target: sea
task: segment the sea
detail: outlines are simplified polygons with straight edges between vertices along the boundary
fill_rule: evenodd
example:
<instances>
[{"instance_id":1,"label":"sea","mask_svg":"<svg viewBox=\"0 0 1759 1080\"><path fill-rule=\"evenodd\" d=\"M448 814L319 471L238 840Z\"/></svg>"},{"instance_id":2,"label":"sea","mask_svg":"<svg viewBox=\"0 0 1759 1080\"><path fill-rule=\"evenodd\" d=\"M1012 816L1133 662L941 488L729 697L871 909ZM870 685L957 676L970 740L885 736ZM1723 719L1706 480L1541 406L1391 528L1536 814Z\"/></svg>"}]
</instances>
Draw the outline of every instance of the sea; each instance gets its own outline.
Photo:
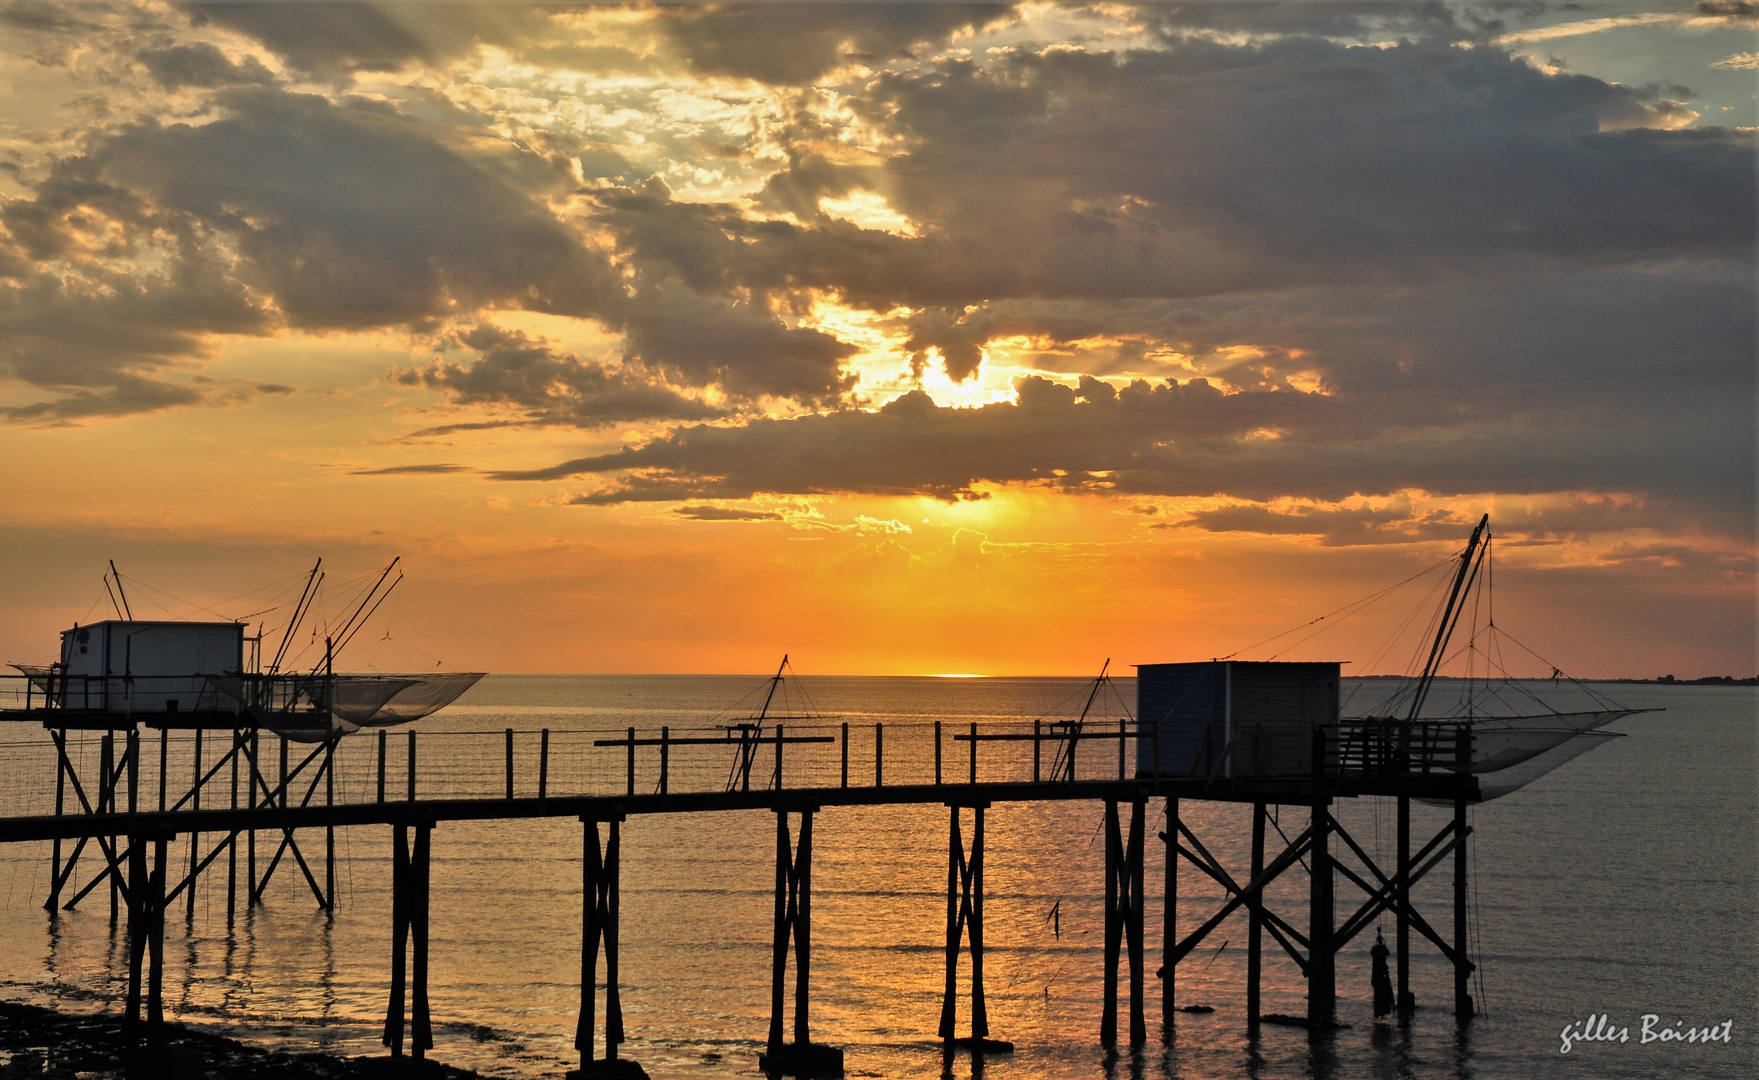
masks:
<instances>
[{"instance_id":1,"label":"sea","mask_svg":"<svg viewBox=\"0 0 1759 1080\"><path fill-rule=\"evenodd\" d=\"M1339 1030L1245 1025L1246 922L1237 911L1177 966L1175 1004L1213 1009L1161 1017L1165 807L1152 799L1146 816L1147 1046L1110 1053L1101 1045L1104 868L1103 806L1091 802L996 803L987 811L985 869L986 992L992 1037L1015 1043L1013 1055L945 1058L939 1041L950 811L944 805L821 809L813 822L811 1038L844 1049L849 1077L1133 1078L1614 1078L1759 1077L1759 691L1733 686L1606 684L1592 689L1642 713L1615 722L1617 737L1517 792L1471 808L1469 933L1478 1016L1462 1029L1454 1018L1451 969L1434 946L1413 932L1414 1015L1403 1025L1372 1016L1369 949L1388 917L1347 944L1337 960ZM769 1022L777 822L768 810L632 817L621 825L620 989L627 1040L618 1050L657 1079L754 1076ZM334 832L334 911L322 911L296 859L283 855L259 905L229 911L225 853L199 877L192 911L180 896L167 916L165 1004L169 1018L272 1048L379 1056L390 975L392 828L379 824ZM501 1078L557 1077L576 1064L584 824L568 818L441 824L432 833L430 983L436 1059ZM509 729L517 795L558 795L657 789L659 748L639 746L632 779L627 747L593 745L667 727L670 738L713 737L764 709L771 682L757 676L488 676L450 708L414 724L417 795L504 796ZM789 677L767 709L788 735L831 739L785 745L785 786L872 782L879 724L885 784L931 781L937 721L946 781L969 777L972 726L989 735L1088 716L1088 731L1105 731L1134 706L1133 682L1066 678L857 678ZM101 884L71 911L47 912L49 843L0 847L0 996L74 1011L119 1010L126 982L123 929ZM0 726L0 814L49 813L55 805L53 750L40 726ZM1182 819L1237 878L1249 868L1249 807L1184 799ZM743 782L732 743L669 746L669 790L717 790ZM379 740L366 733L342 740L328 797L340 802L379 799ZM1396 858L1390 800L1341 799L1334 812L1366 854L1385 868ZM1263 1011L1305 1013L1301 970L1266 936ZM1222 889L1183 864L1175 927L1188 934L1222 906ZM1415 889L1415 905L1446 938L1452 935L1451 857ZM1030 742L979 742L980 779L1030 776ZM166 796L175 804L198 771L192 736L179 731L165 745ZM1299 867L1267 892L1267 905L1304 930L1309 899ZM407 798L409 735L400 727L385 740L385 799ZM1077 775L1116 776L1119 740L1093 739L1078 746ZM145 732L138 799L158 804L159 736ZM1271 851L1307 826L1307 808L1280 807L1270 830ZM295 837L315 881L323 884L326 837L317 829ZM1414 807L1417 847L1451 820L1451 809ZM74 735L69 750L90 781L100 752L97 735ZM294 777L292 799L327 797L312 764ZM1342 923L1364 895L1340 875L1334 917ZM751 786L774 782L773 744L752 757ZM1374 680L1345 680L1345 695L1360 703L1386 690ZM226 769L203 790L205 806L229 803ZM1716 1025L1728 1036L1704 1043L1660 1036ZM83 888L99 865L89 849L63 898ZM967 959L960 960L960 1034L968 1030ZM257 834L259 869L275 855L280 836ZM279 739L263 741L264 769L279 770ZM208 736L202 769L228 748ZM1047 774L1062 763L1048 743L1039 766ZM187 870L189 847L177 841L169 860ZM311 750L288 744L291 771ZM235 888L245 889L242 839Z\"/></svg>"}]
</instances>

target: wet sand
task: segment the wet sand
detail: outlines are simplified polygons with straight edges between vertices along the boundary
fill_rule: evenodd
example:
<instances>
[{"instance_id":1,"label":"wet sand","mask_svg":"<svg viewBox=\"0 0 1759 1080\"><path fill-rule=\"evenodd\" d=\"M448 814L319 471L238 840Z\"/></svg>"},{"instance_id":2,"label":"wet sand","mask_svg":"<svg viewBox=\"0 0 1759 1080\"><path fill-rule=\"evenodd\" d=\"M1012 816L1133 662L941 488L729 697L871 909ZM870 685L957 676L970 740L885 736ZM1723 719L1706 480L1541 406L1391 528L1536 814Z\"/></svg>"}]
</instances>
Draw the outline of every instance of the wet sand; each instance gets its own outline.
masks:
<instances>
[{"instance_id":1,"label":"wet sand","mask_svg":"<svg viewBox=\"0 0 1759 1080\"><path fill-rule=\"evenodd\" d=\"M140 1074L174 1077L178 1080L381 1080L392 1077L428 1080L463 1080L480 1074L434 1062L384 1056L353 1058L269 1051L182 1024L166 1022L164 1053ZM122 1017L114 1013L68 1014L21 1003L0 1002L0 1078L57 1078L91 1080L126 1075L128 1047L122 1035Z\"/></svg>"}]
</instances>

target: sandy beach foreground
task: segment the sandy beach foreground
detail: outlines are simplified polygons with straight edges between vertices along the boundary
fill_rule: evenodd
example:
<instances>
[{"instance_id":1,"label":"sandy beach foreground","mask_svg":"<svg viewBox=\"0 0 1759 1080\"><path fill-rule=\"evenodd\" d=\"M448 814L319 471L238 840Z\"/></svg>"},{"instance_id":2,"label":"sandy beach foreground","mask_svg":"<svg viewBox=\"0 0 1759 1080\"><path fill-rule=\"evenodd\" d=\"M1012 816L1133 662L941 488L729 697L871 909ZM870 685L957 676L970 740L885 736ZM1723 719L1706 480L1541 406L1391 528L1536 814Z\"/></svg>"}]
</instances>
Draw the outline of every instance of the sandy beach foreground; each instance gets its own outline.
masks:
<instances>
[{"instance_id":1,"label":"sandy beach foreground","mask_svg":"<svg viewBox=\"0 0 1759 1080\"><path fill-rule=\"evenodd\" d=\"M390 1077L420 1077L426 1080L463 1080L480 1074L429 1061L420 1062L386 1057L341 1058L321 1055L269 1051L178 1023L166 1023L165 1074L184 1080L302 1080L378 1080ZM67 1078L123 1077L125 1069L125 1044L121 1034L121 1016L108 1013L72 1015L22 1003L0 1002L0 1077Z\"/></svg>"}]
</instances>

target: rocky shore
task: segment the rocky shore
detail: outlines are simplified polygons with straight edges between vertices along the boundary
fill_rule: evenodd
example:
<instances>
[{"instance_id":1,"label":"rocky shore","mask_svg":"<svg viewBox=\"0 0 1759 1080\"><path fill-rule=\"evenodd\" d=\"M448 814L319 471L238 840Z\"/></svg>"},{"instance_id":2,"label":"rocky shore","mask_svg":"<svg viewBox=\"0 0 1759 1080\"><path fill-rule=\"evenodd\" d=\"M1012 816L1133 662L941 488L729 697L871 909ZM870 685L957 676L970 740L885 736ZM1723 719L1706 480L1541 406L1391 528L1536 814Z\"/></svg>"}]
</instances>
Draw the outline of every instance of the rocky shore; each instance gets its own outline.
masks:
<instances>
[{"instance_id":1,"label":"rocky shore","mask_svg":"<svg viewBox=\"0 0 1759 1080\"><path fill-rule=\"evenodd\" d=\"M165 1024L165 1046L152 1067L136 1071L181 1080L371 1080L420 1077L424 1080L464 1080L480 1074L429 1061L417 1062L385 1056L353 1058L265 1050L178 1023ZM0 1080L29 1077L39 1080L96 1080L126 1076L128 1048L121 1031L121 1017L112 1013L68 1014L22 1003L0 1002Z\"/></svg>"}]
</instances>

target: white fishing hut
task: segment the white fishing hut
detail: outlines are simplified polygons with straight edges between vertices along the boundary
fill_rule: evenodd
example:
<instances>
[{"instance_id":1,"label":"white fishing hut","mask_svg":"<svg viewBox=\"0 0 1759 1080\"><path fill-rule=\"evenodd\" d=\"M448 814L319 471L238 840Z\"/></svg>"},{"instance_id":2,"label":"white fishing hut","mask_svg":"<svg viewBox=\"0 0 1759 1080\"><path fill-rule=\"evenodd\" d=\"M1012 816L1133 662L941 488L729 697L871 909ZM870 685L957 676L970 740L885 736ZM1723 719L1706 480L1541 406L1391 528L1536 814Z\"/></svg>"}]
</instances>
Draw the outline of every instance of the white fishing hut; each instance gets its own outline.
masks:
<instances>
[{"instance_id":1,"label":"white fishing hut","mask_svg":"<svg viewBox=\"0 0 1759 1080\"><path fill-rule=\"evenodd\" d=\"M60 668L55 695L62 708L118 713L172 713L237 708L231 696L221 693L208 676L240 676L244 667L244 624L235 622L193 622L108 620L84 626L77 625L62 633Z\"/></svg>"}]
</instances>

